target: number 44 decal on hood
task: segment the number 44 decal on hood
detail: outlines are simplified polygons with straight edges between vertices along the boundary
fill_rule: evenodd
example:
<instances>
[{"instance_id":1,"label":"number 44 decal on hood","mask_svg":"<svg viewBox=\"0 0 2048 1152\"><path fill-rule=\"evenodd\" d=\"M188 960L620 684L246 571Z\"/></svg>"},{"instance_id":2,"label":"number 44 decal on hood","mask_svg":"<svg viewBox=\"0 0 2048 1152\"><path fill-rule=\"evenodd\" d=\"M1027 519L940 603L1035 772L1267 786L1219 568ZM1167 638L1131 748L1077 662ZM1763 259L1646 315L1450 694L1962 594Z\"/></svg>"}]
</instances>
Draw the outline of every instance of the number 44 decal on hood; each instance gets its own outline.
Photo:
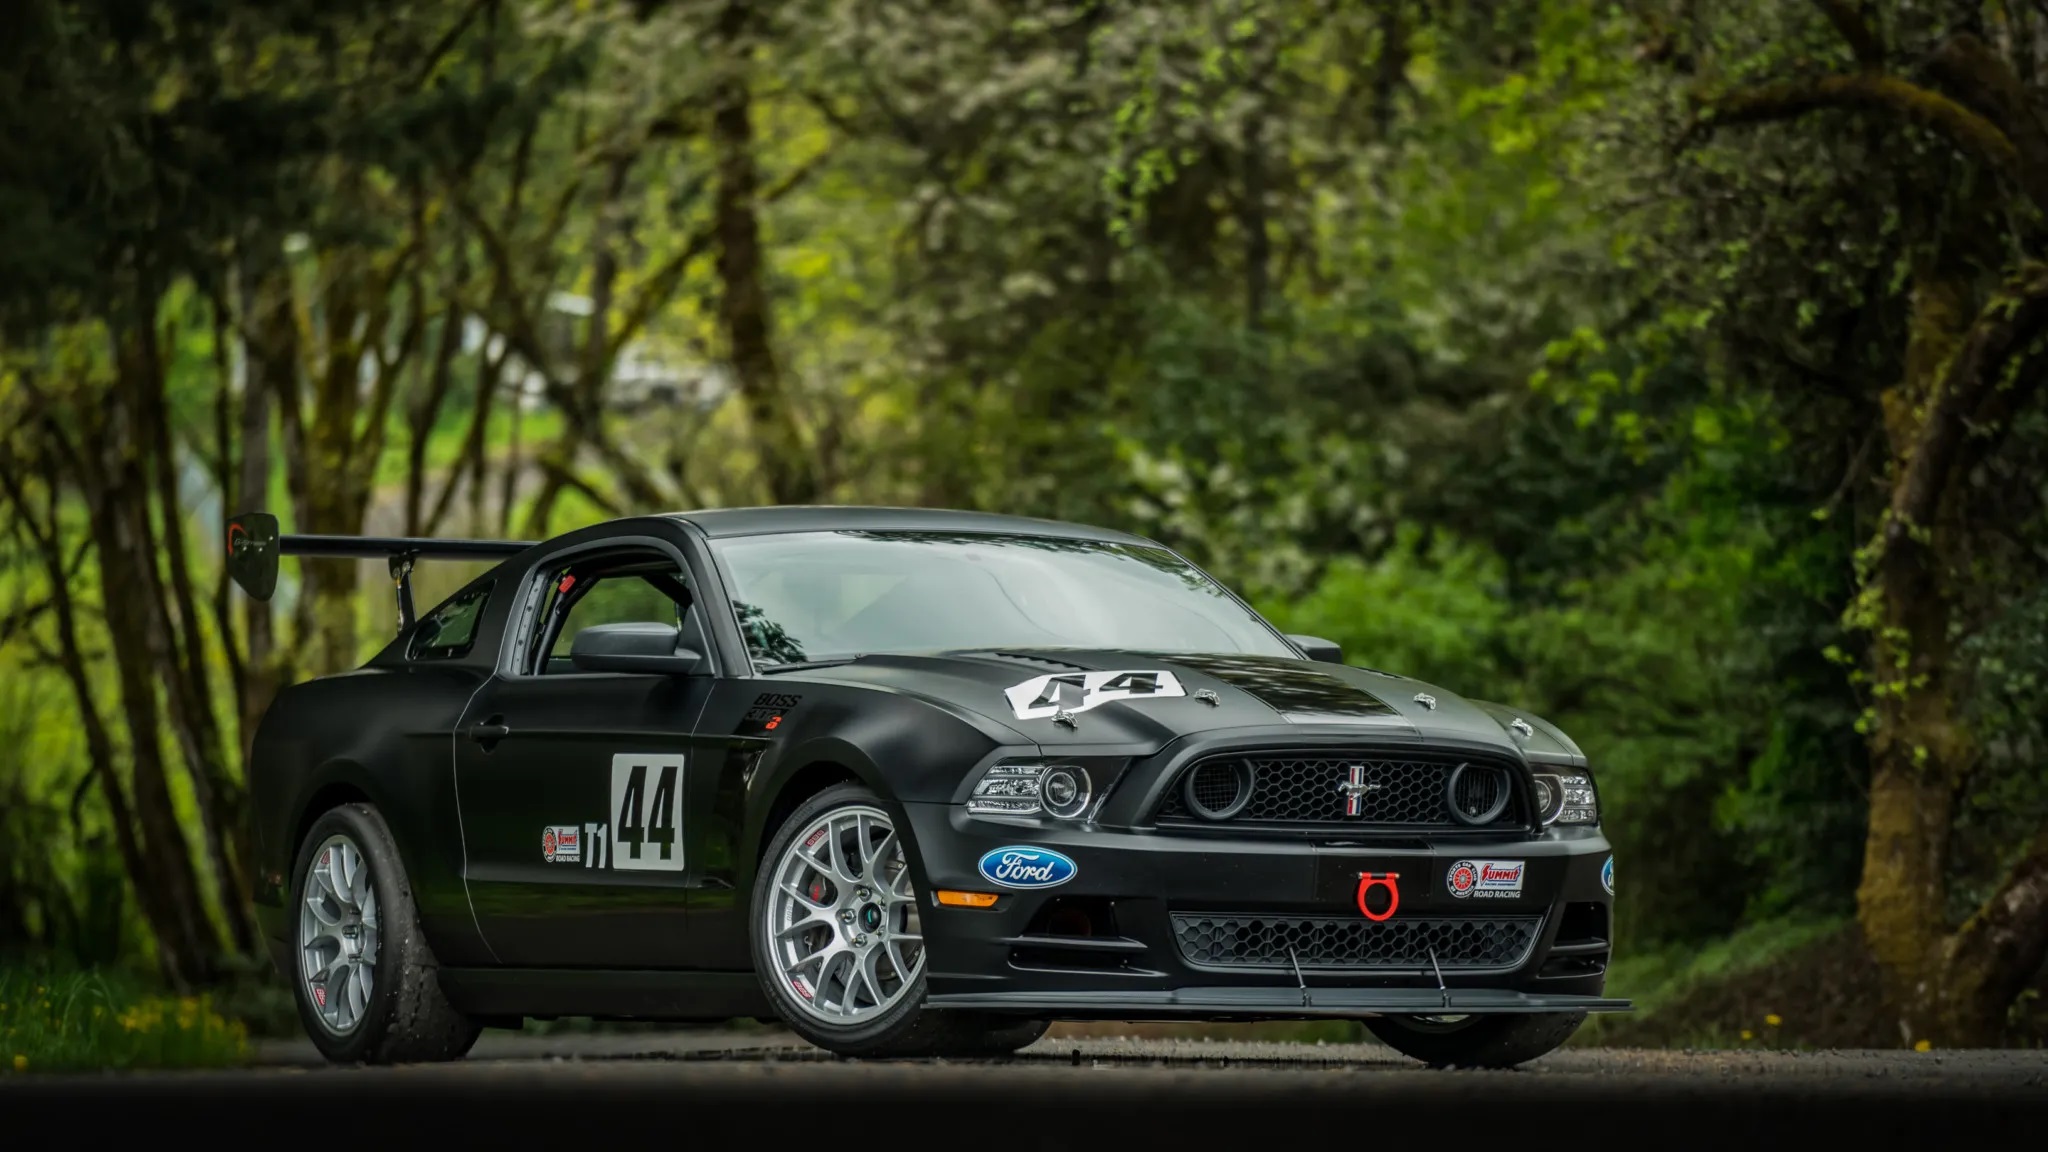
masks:
<instances>
[{"instance_id":1,"label":"number 44 decal on hood","mask_svg":"<svg viewBox=\"0 0 2048 1152\"><path fill-rule=\"evenodd\" d=\"M610 785L610 822L583 824L582 860L586 868L646 871L682 871L685 867L684 843L681 837L685 756L621 753L612 758Z\"/></svg>"},{"instance_id":2,"label":"number 44 decal on hood","mask_svg":"<svg viewBox=\"0 0 2048 1152\"><path fill-rule=\"evenodd\" d=\"M1037 677L1005 689L1005 695L1018 720L1055 717L1062 713L1077 714L1114 701L1186 696L1185 690L1174 673L1162 669L1053 674Z\"/></svg>"}]
</instances>

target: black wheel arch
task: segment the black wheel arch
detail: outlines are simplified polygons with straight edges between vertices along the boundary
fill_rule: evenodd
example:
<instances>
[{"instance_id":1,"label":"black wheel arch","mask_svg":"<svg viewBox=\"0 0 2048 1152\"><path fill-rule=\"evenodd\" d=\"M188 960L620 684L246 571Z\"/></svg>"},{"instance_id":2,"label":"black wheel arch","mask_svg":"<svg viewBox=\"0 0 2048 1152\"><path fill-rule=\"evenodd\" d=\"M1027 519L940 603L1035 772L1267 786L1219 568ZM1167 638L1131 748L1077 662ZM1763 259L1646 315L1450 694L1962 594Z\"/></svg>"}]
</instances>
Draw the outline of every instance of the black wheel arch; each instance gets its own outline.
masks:
<instances>
[{"instance_id":1,"label":"black wheel arch","mask_svg":"<svg viewBox=\"0 0 2048 1152\"><path fill-rule=\"evenodd\" d=\"M948 706L916 695L865 686L790 681L785 691L806 696L806 707L792 714L796 729L767 744L747 786L739 878L741 889L750 893L765 850L783 819L807 798L838 782L856 782L875 794L903 836L914 880L923 890L929 880L904 805L911 801L952 801L966 775L1008 745Z\"/></svg>"},{"instance_id":2,"label":"black wheel arch","mask_svg":"<svg viewBox=\"0 0 2048 1152\"><path fill-rule=\"evenodd\" d=\"M786 755L775 757L772 768L757 775L749 789L748 816L742 850L741 887L749 893L761 867L762 854L780 826L805 800L837 784L854 782L874 792L901 825L908 822L875 761L856 745L837 736L820 736L791 747Z\"/></svg>"},{"instance_id":3,"label":"black wheel arch","mask_svg":"<svg viewBox=\"0 0 2048 1152\"><path fill-rule=\"evenodd\" d=\"M279 858L288 869L293 864L314 824L329 810L351 803L362 803L374 806L383 818L408 879L417 876L416 854L403 827L405 821L396 818L393 807L371 771L353 758L337 757L321 764L302 781L290 811L294 814L284 843L279 846ZM283 878L288 892L296 878L287 873Z\"/></svg>"}]
</instances>

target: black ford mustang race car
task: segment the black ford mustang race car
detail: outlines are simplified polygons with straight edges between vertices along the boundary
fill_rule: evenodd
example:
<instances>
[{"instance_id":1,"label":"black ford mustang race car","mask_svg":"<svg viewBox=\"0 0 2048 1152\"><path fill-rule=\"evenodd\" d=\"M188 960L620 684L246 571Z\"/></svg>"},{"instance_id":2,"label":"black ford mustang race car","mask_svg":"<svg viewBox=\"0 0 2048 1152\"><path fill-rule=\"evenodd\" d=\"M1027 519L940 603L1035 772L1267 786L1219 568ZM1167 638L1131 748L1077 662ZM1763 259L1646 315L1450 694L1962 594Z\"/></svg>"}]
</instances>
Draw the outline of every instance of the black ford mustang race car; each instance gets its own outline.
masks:
<instances>
[{"instance_id":1,"label":"black ford mustang race car","mask_svg":"<svg viewBox=\"0 0 2048 1152\"><path fill-rule=\"evenodd\" d=\"M925 510L785 507L619 518L540 543L285 536L260 512L230 522L229 571L254 596L272 594L280 555L388 557L399 592L400 634L361 669L286 688L264 716L251 751L261 923L314 1042L334 1061L408 1061L459 1057L483 1028L560 1015L682 1021L777 1016L810 1041L843 1055L1001 1054L1031 1043L1057 1018L1159 1019L1360 1018L1386 1044L1435 1064L1512 1065L1552 1050L1590 1013L1629 1007L1602 996L1611 937L1612 864L1585 755L1540 718L1339 660L1332 644L1282 633L1173 551L1134 535L1024 518ZM415 559L503 557L490 571L415 620L408 576Z\"/></svg>"}]
</instances>

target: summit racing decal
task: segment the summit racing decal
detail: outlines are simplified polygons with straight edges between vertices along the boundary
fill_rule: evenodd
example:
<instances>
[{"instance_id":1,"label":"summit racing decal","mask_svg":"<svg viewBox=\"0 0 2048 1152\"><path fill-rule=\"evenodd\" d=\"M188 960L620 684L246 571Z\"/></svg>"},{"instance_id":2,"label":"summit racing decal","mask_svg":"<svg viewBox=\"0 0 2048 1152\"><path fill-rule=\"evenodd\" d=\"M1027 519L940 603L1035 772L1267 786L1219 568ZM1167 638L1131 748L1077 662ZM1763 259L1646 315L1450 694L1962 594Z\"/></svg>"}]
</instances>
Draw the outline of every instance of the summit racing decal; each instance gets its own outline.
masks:
<instances>
[{"instance_id":1,"label":"summit racing decal","mask_svg":"<svg viewBox=\"0 0 2048 1152\"><path fill-rule=\"evenodd\" d=\"M1446 877L1446 886L1454 898L1518 898L1522 893L1526 862L1519 860L1460 860L1451 865Z\"/></svg>"},{"instance_id":2,"label":"summit racing decal","mask_svg":"<svg viewBox=\"0 0 2048 1152\"><path fill-rule=\"evenodd\" d=\"M582 859L582 830L577 825L551 826L544 829L542 843L544 859L550 863L580 863Z\"/></svg>"},{"instance_id":3,"label":"summit racing decal","mask_svg":"<svg viewBox=\"0 0 2048 1152\"><path fill-rule=\"evenodd\" d=\"M1078 871L1077 865L1068 857L1050 849L1025 846L1009 846L990 851L979 858L978 869L983 877L1000 886L1021 889L1047 888L1065 883L1074 878Z\"/></svg>"},{"instance_id":4,"label":"summit racing decal","mask_svg":"<svg viewBox=\"0 0 2048 1152\"><path fill-rule=\"evenodd\" d=\"M1077 714L1115 701L1186 696L1185 690L1173 672L1161 670L1131 670L1055 674L1036 677L1006 689L1005 695L1017 719L1054 718L1062 713Z\"/></svg>"}]
</instances>

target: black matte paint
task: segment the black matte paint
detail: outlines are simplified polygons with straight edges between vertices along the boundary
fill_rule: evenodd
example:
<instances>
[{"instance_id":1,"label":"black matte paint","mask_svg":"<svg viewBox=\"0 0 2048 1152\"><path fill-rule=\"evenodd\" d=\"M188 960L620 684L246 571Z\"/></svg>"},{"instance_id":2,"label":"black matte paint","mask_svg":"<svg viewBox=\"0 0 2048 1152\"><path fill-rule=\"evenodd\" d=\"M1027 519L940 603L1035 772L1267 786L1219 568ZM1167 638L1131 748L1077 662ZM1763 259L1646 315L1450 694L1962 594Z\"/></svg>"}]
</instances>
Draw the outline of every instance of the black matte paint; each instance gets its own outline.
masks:
<instances>
[{"instance_id":1,"label":"black matte paint","mask_svg":"<svg viewBox=\"0 0 2048 1152\"><path fill-rule=\"evenodd\" d=\"M438 660L410 660L403 633L361 669L283 691L259 726L252 761L263 927L281 961L295 921L282 904L301 831L324 805L358 797L379 805L391 827L452 995L478 1013L699 1019L761 1011L750 987L746 909L772 816L835 779L857 779L877 791L905 830L916 886L989 890L975 866L983 851L1016 843L1054 848L1076 861L1076 878L1053 889L1004 891L993 909L927 908L924 913L934 1003L1070 1015L1303 1015L1292 974L1189 968L1172 944L1169 910L1204 910L1345 915L1347 878L1361 870L1402 872L1402 912L1471 908L1443 891L1443 871L1458 857L1527 859L1524 897L1487 908L1547 913L1542 936L1526 964L1510 973L1448 975L1451 989L1483 994L1467 1011L1527 1011L1539 1004L1603 1007L1604 972L1540 977L1567 901L1612 907L1598 874L1611 849L1597 829L1275 835L1153 828L1149 816L1183 767L1206 755L1279 748L1362 754L1412 748L1484 753L1513 762L1584 768L1584 752L1542 719L1397 676L1338 664L1247 656L1054 649L892 655L756 675L731 612L707 538L833 528L1038 534L1152 544L1120 533L1001 516L897 509L775 508L635 517L592 526L525 549L470 585L491 589L474 644ZM515 629L535 607L534 584L560 562L625 544L675 557L705 614L704 661L691 673L514 674ZM605 851L615 852L614 755L680 755L680 871L633 871L545 861L541 836L548 825L607 824ZM967 817L962 805L981 770L1001 759L1045 756L1087 767L1103 800L1092 823ZM1187 695L1101 704L1065 723L1015 718L1003 689L1049 672L1135 669L1172 670ZM1116 938L1017 951L1050 900L1095 897L1114 906ZM1305 1014L1358 1012L1437 989L1431 973L1321 974L1319 988L1345 990ZM1056 962L1089 951L1092 964Z\"/></svg>"}]
</instances>

